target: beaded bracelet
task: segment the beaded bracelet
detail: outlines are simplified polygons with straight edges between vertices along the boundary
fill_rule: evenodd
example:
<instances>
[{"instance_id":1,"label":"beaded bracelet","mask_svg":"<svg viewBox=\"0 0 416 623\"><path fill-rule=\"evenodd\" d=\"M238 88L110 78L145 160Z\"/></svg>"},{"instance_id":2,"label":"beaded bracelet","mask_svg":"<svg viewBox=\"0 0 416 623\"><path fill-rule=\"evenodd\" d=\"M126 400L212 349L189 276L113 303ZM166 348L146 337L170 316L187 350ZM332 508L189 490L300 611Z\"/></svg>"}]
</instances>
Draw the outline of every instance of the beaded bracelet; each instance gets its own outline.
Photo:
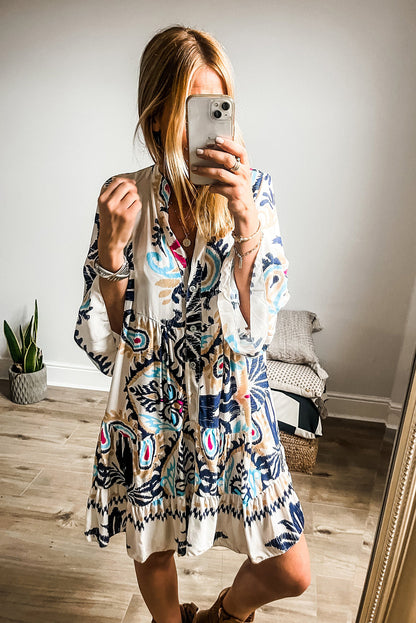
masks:
<instances>
[{"instance_id":1,"label":"beaded bracelet","mask_svg":"<svg viewBox=\"0 0 416 623\"><path fill-rule=\"evenodd\" d=\"M242 266L243 257L244 257L249 254L256 250L261 244L262 239L263 237L263 233L261 233L261 237L259 242L251 249L247 251L242 254L239 253L235 247L235 252L239 259L239 262L238 265L240 269Z\"/></svg>"},{"instance_id":2,"label":"beaded bracelet","mask_svg":"<svg viewBox=\"0 0 416 623\"><path fill-rule=\"evenodd\" d=\"M261 223L259 219L259 224L257 230L251 235L247 237L239 236L233 231L232 230L232 235L236 242L242 242L250 240L259 232L261 225Z\"/></svg>"}]
</instances>

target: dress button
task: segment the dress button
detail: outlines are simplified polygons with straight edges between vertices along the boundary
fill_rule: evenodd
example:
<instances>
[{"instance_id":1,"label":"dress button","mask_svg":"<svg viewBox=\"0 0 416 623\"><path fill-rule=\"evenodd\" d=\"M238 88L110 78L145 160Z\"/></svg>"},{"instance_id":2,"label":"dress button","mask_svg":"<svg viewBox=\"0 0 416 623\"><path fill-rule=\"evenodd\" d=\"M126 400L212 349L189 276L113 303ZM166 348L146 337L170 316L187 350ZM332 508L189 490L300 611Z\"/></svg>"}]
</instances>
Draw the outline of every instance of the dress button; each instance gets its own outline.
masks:
<instances>
[{"instance_id":1,"label":"dress button","mask_svg":"<svg viewBox=\"0 0 416 623\"><path fill-rule=\"evenodd\" d=\"M191 325L190 327L190 331L193 332L197 331L197 329L196 325Z\"/></svg>"},{"instance_id":2,"label":"dress button","mask_svg":"<svg viewBox=\"0 0 416 623\"><path fill-rule=\"evenodd\" d=\"M196 362L192 361L191 360L190 364L189 364L192 369L195 369L196 367Z\"/></svg>"},{"instance_id":3,"label":"dress button","mask_svg":"<svg viewBox=\"0 0 416 623\"><path fill-rule=\"evenodd\" d=\"M190 289L191 292L195 292L197 288L196 287L194 284L192 285L191 285L189 289Z\"/></svg>"}]
</instances>

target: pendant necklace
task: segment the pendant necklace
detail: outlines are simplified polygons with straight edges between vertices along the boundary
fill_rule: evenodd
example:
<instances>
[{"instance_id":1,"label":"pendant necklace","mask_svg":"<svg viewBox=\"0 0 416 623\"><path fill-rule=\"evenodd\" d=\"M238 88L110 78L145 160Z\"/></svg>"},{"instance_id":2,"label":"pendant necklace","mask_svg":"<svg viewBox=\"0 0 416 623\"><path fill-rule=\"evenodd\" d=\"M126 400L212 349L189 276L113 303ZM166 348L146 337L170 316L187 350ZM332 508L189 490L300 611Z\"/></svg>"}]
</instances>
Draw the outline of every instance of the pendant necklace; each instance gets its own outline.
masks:
<instances>
[{"instance_id":1,"label":"pendant necklace","mask_svg":"<svg viewBox=\"0 0 416 623\"><path fill-rule=\"evenodd\" d=\"M182 223L182 219L179 216L177 212L173 202L171 202L172 207L179 222L184 232L185 236L184 241L183 239L182 245L187 248L191 245L191 241L189 237L188 233Z\"/></svg>"}]
</instances>

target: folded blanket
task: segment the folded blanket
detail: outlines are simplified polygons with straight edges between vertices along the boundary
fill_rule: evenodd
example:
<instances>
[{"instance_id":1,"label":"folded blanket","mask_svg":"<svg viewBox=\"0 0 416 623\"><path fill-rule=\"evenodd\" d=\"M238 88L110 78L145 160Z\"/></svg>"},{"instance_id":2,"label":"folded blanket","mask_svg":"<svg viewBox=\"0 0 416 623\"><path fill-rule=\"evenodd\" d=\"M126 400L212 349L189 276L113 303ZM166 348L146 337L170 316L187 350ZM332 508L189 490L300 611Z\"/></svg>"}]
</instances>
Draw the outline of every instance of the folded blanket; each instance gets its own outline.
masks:
<instances>
[{"instance_id":1,"label":"folded blanket","mask_svg":"<svg viewBox=\"0 0 416 623\"><path fill-rule=\"evenodd\" d=\"M268 359L266 363L268 381L271 389L288 392L311 399L322 418L326 418L328 414L325 404L327 398L325 382L308 365L292 364Z\"/></svg>"},{"instance_id":2,"label":"folded blanket","mask_svg":"<svg viewBox=\"0 0 416 623\"><path fill-rule=\"evenodd\" d=\"M322 436L322 428L320 415L311 400L301 396L288 392L282 392L277 390L271 389L271 395L278 423L279 430L300 437L307 439L314 439Z\"/></svg>"}]
</instances>

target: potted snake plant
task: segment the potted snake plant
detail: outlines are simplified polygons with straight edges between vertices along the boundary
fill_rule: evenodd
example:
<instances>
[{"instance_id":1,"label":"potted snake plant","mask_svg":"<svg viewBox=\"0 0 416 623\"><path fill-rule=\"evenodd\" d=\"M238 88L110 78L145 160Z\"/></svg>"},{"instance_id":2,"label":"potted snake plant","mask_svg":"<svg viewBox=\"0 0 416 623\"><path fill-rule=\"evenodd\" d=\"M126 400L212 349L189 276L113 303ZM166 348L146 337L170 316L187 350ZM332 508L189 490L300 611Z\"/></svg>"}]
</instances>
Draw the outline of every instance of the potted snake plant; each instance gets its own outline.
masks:
<instances>
[{"instance_id":1,"label":"potted snake plant","mask_svg":"<svg viewBox=\"0 0 416 623\"><path fill-rule=\"evenodd\" d=\"M35 300L35 311L27 327L23 331L21 326L19 327L20 345L15 334L7 322L4 320L4 332L5 336L13 363L9 369L10 396L12 401L19 404L29 404L41 401L45 397L47 388L47 381L46 368L43 362L43 356L42 352L36 343L37 338L38 320L38 309L37 300Z\"/></svg>"}]
</instances>

